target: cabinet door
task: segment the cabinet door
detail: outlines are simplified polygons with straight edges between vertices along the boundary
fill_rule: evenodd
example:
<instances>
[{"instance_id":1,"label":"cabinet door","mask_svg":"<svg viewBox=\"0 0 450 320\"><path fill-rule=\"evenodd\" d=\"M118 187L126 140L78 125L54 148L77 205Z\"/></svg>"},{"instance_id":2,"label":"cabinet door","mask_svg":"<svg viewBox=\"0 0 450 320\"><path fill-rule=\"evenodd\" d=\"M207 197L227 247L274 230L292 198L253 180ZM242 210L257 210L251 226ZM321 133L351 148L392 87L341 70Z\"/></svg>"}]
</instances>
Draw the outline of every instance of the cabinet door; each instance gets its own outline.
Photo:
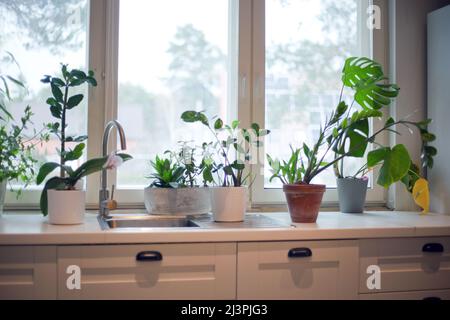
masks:
<instances>
[{"instance_id":1,"label":"cabinet door","mask_svg":"<svg viewBox=\"0 0 450 320\"><path fill-rule=\"evenodd\" d=\"M369 239L360 241L360 251L361 255L360 264L360 293L367 293L405 291L446 289L450 289L450 238L404 238L400 239ZM377 266L380 272L379 283L379 288L368 288L367 281L369 275L366 270L371 266Z\"/></svg>"},{"instance_id":2,"label":"cabinet door","mask_svg":"<svg viewBox=\"0 0 450 320\"><path fill-rule=\"evenodd\" d=\"M358 299L358 246L356 241L346 241L280 242L266 242L242 243L238 245L238 299Z\"/></svg>"},{"instance_id":3,"label":"cabinet door","mask_svg":"<svg viewBox=\"0 0 450 320\"><path fill-rule=\"evenodd\" d=\"M57 282L56 273L56 246L0 246L0 299L56 299Z\"/></svg>"},{"instance_id":4,"label":"cabinet door","mask_svg":"<svg viewBox=\"0 0 450 320\"><path fill-rule=\"evenodd\" d=\"M236 267L236 243L207 243L205 244L176 244L130 245L70 246L58 247L58 256L59 298L66 299L235 299ZM74 284L75 271L79 267L81 273L79 290Z\"/></svg>"}]
</instances>

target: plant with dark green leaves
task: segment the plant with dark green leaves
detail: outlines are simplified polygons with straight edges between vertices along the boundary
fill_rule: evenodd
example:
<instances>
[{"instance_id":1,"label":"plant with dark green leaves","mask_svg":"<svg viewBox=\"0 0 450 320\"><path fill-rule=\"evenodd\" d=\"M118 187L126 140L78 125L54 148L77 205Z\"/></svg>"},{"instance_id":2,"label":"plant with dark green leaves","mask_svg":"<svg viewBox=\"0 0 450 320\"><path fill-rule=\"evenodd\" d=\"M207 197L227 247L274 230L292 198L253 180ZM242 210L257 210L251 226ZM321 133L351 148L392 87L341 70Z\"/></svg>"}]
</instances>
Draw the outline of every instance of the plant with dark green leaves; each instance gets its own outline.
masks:
<instances>
[{"instance_id":1,"label":"plant with dark green leaves","mask_svg":"<svg viewBox=\"0 0 450 320\"><path fill-rule=\"evenodd\" d=\"M343 86L351 88L354 92L352 107L356 103L361 107L359 111L355 111L350 116L350 110L338 123L333 133L338 139L332 148L338 161L334 163L335 174L339 178L344 178L344 158L349 157L361 158L366 155L366 151L369 144L377 146L377 148L367 153L367 161L352 177L363 176L376 166L380 166L377 183L386 188L398 181L402 181L411 193L415 183L420 177L420 169L412 162L408 151L404 145L399 144L389 148L376 142L376 137L384 132L398 133L395 126L405 126L412 134L415 127L420 134L422 146L422 167L433 168L433 158L437 153L437 149L427 144L435 140L435 136L427 130L431 119L418 122L410 121L403 119L395 121L391 116L378 131L369 136L369 119L374 118L381 118L382 114L381 109L388 107L392 99L396 98L400 89L394 84L387 84L381 65L367 58L357 58L353 57L346 60L342 73Z\"/></svg>"},{"instance_id":2,"label":"plant with dark green leaves","mask_svg":"<svg viewBox=\"0 0 450 320\"><path fill-rule=\"evenodd\" d=\"M154 187L163 188L175 188L179 187L183 180L183 176L185 172L185 168L179 164L171 158L161 158L157 155L154 161L150 161L152 167L154 172L148 177L154 180L153 181L150 186Z\"/></svg>"},{"instance_id":3,"label":"plant with dark green leaves","mask_svg":"<svg viewBox=\"0 0 450 320\"><path fill-rule=\"evenodd\" d=\"M62 77L54 77L47 75L40 81L50 85L52 96L46 100L52 115L57 121L48 125L50 131L60 142L60 148L56 150L61 161L57 162L49 162L42 165L39 171L36 181L38 185L44 182L48 175L56 169L59 169L59 176L53 177L47 180L41 194L40 205L43 214L47 215L48 204L47 203L47 192L49 189L66 190L71 190L76 189L77 182L86 176L105 169L112 169L118 166L122 162L131 159L131 156L124 154L113 154L107 157L90 159L74 170L68 163L79 159L82 157L85 146L86 135L72 136L67 135L66 131L68 124L67 117L69 112L76 108L82 101L84 97L83 94L70 95L70 90L81 85L86 84L93 86L97 85L93 71L89 71L88 74L80 70L68 70L67 65L63 64L61 69ZM74 148L70 148L68 144L75 144Z\"/></svg>"},{"instance_id":4,"label":"plant with dark green leaves","mask_svg":"<svg viewBox=\"0 0 450 320\"><path fill-rule=\"evenodd\" d=\"M188 123L193 123L198 122L207 127L214 137L214 141L204 144L204 148L210 146L215 152L218 158L208 164L211 166L206 171L207 175L215 173L218 179L219 185L225 187L230 186L239 187L251 183L251 174L245 170L250 161L252 161L252 154L256 153L254 148L258 148L263 146L263 141L260 139L271 132L266 129L261 129L257 123L253 123L250 129L239 129L239 120L234 120L230 125L224 124L223 120L219 118L213 119L214 123L212 125L205 113L194 111L186 111L181 116L182 120ZM231 157L236 154L236 159Z\"/></svg>"}]
</instances>

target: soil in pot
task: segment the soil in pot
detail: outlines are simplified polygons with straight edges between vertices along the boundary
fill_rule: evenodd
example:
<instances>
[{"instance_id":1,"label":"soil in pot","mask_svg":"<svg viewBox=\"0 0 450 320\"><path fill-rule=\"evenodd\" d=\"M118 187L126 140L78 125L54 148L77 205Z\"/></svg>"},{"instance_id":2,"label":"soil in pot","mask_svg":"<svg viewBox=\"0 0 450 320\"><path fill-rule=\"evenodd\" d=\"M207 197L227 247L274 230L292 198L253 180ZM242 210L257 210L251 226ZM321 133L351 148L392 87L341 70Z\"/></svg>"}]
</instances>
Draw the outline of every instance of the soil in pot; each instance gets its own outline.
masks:
<instances>
[{"instance_id":1,"label":"soil in pot","mask_svg":"<svg viewBox=\"0 0 450 320\"><path fill-rule=\"evenodd\" d=\"M326 185L304 184L288 184L283 186L283 190L287 199L288 207L292 222L299 223L316 223L317 218L324 193L326 189Z\"/></svg>"},{"instance_id":2,"label":"soil in pot","mask_svg":"<svg viewBox=\"0 0 450 320\"><path fill-rule=\"evenodd\" d=\"M337 185L340 211L343 213L363 213L366 196L368 181L367 179L347 178L343 178L341 179L337 179Z\"/></svg>"}]
</instances>

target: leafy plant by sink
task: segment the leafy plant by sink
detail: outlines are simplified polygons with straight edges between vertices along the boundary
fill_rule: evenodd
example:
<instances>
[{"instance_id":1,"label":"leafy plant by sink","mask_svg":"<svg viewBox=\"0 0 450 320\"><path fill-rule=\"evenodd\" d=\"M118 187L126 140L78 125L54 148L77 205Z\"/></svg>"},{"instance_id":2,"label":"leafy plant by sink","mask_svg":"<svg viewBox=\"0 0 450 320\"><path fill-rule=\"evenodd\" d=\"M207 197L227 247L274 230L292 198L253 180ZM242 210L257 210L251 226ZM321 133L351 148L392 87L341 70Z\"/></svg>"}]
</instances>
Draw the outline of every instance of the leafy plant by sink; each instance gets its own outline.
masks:
<instances>
[{"instance_id":1,"label":"leafy plant by sink","mask_svg":"<svg viewBox=\"0 0 450 320\"><path fill-rule=\"evenodd\" d=\"M181 142L180 148L174 151L167 150L162 158L157 155L155 159L150 162L152 168L152 172L149 178L153 180L149 187L145 188L144 193L144 200L147 211L152 214L162 215L166 214L171 215L192 215L203 214L209 212L211 207L210 202L209 191L206 187L208 182L210 182L211 169L203 155L196 152L197 148L191 146L186 142ZM200 185L200 179L202 179L202 185Z\"/></svg>"},{"instance_id":2,"label":"leafy plant by sink","mask_svg":"<svg viewBox=\"0 0 450 320\"><path fill-rule=\"evenodd\" d=\"M207 128L212 135L213 141L203 143L204 148L211 149L213 154L210 157L211 173L215 173L217 182L220 187L212 188L212 210L216 221L223 222L242 221L246 210L247 204L246 194L247 190L247 185L252 183L252 178L251 174L248 170L248 164L256 159L252 159L252 154L257 154L256 150L263 145L262 138L271 132L265 129L261 129L257 123L253 123L249 129L243 129L239 128L240 123L238 120L232 121L230 125L224 123L222 119L218 118L209 119L204 112L199 112L190 110L183 113L181 117L184 122L191 123L200 123Z\"/></svg>"},{"instance_id":3,"label":"leafy plant by sink","mask_svg":"<svg viewBox=\"0 0 450 320\"><path fill-rule=\"evenodd\" d=\"M45 140L47 136L43 130L31 130L32 120L33 113L30 106L26 106L20 119L16 120L8 109L8 103L14 99L13 91L18 90L21 94L26 93L26 88L23 82L9 74L5 74L0 72L0 216L3 210L4 200L8 183L15 181L22 183L24 188L33 181L35 173L34 168L36 161L32 153L36 145ZM6 64L16 65L19 70L18 64L14 57L11 53L7 52L5 57L0 58ZM20 196L22 190L20 187L17 191L17 196Z\"/></svg>"},{"instance_id":4,"label":"leafy plant by sink","mask_svg":"<svg viewBox=\"0 0 450 320\"><path fill-rule=\"evenodd\" d=\"M52 115L57 121L47 125L52 135L58 139L60 146L57 150L59 157L59 162L49 162L42 165L39 171L36 181L38 185L44 182L48 175L59 168L59 175L50 178L46 181L41 195L40 204L41 211L45 215L49 214L50 223L64 224L81 223L84 212L84 191L78 190L82 187L78 184L82 178L106 168L111 169L116 167L124 161L132 158L126 154L113 154L108 157L90 159L74 170L68 163L81 159L86 145L87 135L68 136L67 132L69 112L73 112L85 98L83 94L70 95L71 91L77 87L87 84L93 87L98 86L93 71L85 72L75 69L69 70L67 65L62 64L60 77L46 75L41 81L50 86L52 96L46 100ZM67 201L66 205L60 201ZM48 200L50 193L52 197Z\"/></svg>"}]
</instances>

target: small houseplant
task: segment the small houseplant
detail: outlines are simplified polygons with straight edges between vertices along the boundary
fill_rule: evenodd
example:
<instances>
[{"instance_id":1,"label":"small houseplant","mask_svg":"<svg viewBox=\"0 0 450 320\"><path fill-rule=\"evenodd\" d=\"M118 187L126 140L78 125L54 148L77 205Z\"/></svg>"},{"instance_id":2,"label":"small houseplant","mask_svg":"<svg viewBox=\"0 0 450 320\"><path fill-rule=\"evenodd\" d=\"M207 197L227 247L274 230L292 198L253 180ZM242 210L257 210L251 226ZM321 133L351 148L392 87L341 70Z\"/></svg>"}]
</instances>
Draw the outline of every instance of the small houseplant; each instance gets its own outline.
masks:
<instances>
[{"instance_id":1,"label":"small houseplant","mask_svg":"<svg viewBox=\"0 0 450 320\"><path fill-rule=\"evenodd\" d=\"M210 147L213 151L211 166L207 172L215 174L218 186L211 188L211 206L214 220L218 222L236 222L243 221L247 206L247 184L250 184L252 179L251 175L246 169L248 164L255 159L251 158L256 148L262 146L261 138L271 132L265 129L261 129L259 125L255 123L252 124L250 129L239 129L239 121L235 120L229 125L225 124L220 118L214 120L213 124L203 112L191 111L185 111L181 117L184 121L189 123L198 122L206 126L213 136L215 141L203 144Z\"/></svg>"},{"instance_id":2,"label":"small houseplant","mask_svg":"<svg viewBox=\"0 0 450 320\"><path fill-rule=\"evenodd\" d=\"M59 162L49 162L42 165L36 179L38 185L44 182L48 175L56 169L59 169L59 175L50 178L46 181L41 195L40 206L42 213L49 216L49 222L53 224L79 224L83 222L85 207L85 192L82 188L81 178L104 169L112 169L118 166L121 162L131 159L130 155L122 154L115 154L102 158L91 159L80 165L77 169L73 169L68 163L82 157L87 136L83 135L77 136L70 136L66 134L68 112L77 107L84 98L83 94L70 95L70 90L86 83L92 86L98 85L91 70L87 75L84 71L74 69L69 71L66 64L61 67L62 78L46 76L40 81L50 85L52 96L47 99L51 114L57 121L48 125L49 131L60 141L60 146L57 150L60 160ZM76 144L72 149L68 144Z\"/></svg>"},{"instance_id":3,"label":"small houseplant","mask_svg":"<svg viewBox=\"0 0 450 320\"><path fill-rule=\"evenodd\" d=\"M22 182L25 188L34 178L34 168L36 161L32 155L32 152L36 144L40 143L46 137L43 131L35 132L29 137L25 133L31 124L31 119L33 114L30 105L26 107L20 121L16 121L8 110L6 104L13 99L11 85L20 90L26 90L25 86L21 81L10 75L0 73L0 170L0 216L3 211L4 201L8 182L17 181ZM11 53L7 53L6 61L17 63L14 57ZM17 196L20 196L21 188L17 192Z\"/></svg>"},{"instance_id":4,"label":"small houseplant","mask_svg":"<svg viewBox=\"0 0 450 320\"><path fill-rule=\"evenodd\" d=\"M153 173L148 177L153 180L149 187L144 189L144 200L146 209L150 214L161 215L196 215L208 213L211 208L209 190L207 187L207 183L212 181L211 170L207 160L203 157L198 165L196 161L200 155L196 154L197 148L189 146L187 142L182 142L180 150L164 152L167 157L157 156L151 163ZM202 180L201 185L199 180Z\"/></svg>"}]
</instances>

